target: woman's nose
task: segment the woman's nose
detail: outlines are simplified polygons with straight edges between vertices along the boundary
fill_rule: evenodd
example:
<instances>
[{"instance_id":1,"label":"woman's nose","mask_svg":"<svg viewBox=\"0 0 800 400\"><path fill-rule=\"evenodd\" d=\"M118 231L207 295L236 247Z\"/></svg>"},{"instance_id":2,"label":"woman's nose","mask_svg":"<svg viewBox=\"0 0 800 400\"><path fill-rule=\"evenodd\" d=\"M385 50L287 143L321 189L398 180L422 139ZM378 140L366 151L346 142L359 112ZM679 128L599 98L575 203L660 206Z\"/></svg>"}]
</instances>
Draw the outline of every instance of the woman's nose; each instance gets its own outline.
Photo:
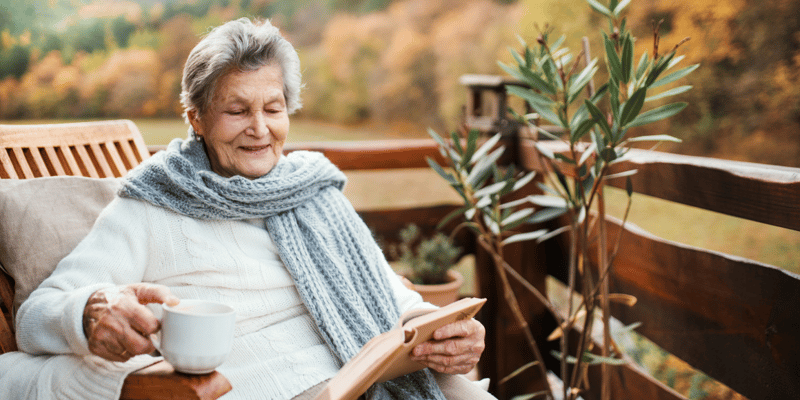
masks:
<instances>
[{"instance_id":1,"label":"woman's nose","mask_svg":"<svg viewBox=\"0 0 800 400\"><path fill-rule=\"evenodd\" d=\"M267 124L267 118L263 112L255 112L253 116L248 132L252 136L259 138L267 136L269 133L269 128Z\"/></svg>"}]
</instances>

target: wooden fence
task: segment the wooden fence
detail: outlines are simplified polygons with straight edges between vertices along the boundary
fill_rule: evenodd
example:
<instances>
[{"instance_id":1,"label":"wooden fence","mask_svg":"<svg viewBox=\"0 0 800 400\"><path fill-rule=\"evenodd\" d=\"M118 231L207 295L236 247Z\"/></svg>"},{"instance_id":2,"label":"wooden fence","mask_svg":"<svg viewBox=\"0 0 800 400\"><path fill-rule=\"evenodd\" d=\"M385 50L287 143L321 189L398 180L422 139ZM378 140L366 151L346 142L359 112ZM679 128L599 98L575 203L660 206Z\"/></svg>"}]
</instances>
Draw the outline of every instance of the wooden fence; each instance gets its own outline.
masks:
<instances>
[{"instance_id":1,"label":"wooden fence","mask_svg":"<svg viewBox=\"0 0 800 400\"><path fill-rule=\"evenodd\" d=\"M617 258L611 276L611 291L635 295L639 302L633 307L612 307L612 314L625 323L642 322L637 331L669 352L750 399L800 399L800 277L778 268L728 255L663 240L634 227L626 226L623 236L625 252ZM634 192L789 229L800 230L800 169L786 168L634 150L632 159L619 167L639 170L633 177ZM479 367L483 376L492 378L492 391L503 400L541 388L543 382L533 369L500 386L497 381L533 358L527 353L524 339L499 295L490 259L475 246L474 239L465 233L457 238L467 251L475 253L479 295L489 299L479 318L487 328L487 349ZM433 140L295 144L286 150L307 149L321 151L344 171L407 168L428 168L425 157L441 159ZM509 249L509 263L539 289L546 290L546 276L563 277L566 266L565 246L556 241L543 245L520 245ZM454 205L443 204L410 209L360 211L363 217L378 235L391 240L406 223L414 222L430 233ZM613 369L613 399L681 399L685 398L651 377L637 366L631 363ZM544 354L551 350L544 338L554 328L554 322L532 296L523 298L523 310L529 317ZM529 140L507 136L508 147L515 150L507 160L530 171L538 168L535 151ZM609 237L616 237L619 224L610 228ZM599 397L591 391L582 397L589 400ZM524 288L515 285L515 292L525 294ZM714 227L709 226L707 234L714 235Z\"/></svg>"}]
</instances>

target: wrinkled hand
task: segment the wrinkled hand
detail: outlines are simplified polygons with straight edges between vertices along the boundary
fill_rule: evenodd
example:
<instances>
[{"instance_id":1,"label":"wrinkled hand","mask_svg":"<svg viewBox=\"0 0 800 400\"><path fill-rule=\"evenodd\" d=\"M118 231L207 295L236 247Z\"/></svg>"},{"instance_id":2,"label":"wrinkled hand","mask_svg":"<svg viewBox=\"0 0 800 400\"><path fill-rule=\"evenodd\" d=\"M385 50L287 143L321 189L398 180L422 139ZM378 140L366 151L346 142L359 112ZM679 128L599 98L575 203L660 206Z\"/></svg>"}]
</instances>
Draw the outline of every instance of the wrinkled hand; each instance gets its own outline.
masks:
<instances>
[{"instance_id":1,"label":"wrinkled hand","mask_svg":"<svg viewBox=\"0 0 800 400\"><path fill-rule=\"evenodd\" d=\"M126 361L137 354L148 354L156 349L148 336L160 330L160 322L144 304L155 303L177 304L180 300L170 293L169 289L162 285L141 283L98 290L89 297L83 313L83 328L89 344L89 350L94 354L112 361Z\"/></svg>"},{"instance_id":2,"label":"wrinkled hand","mask_svg":"<svg viewBox=\"0 0 800 400\"><path fill-rule=\"evenodd\" d=\"M479 360L481 355L485 348L485 328L480 322L470 319L446 325L438 329L434 332L432 340L422 343L414 348L412 352L412 359L438 372L450 374L464 374L472 370Z\"/></svg>"}]
</instances>

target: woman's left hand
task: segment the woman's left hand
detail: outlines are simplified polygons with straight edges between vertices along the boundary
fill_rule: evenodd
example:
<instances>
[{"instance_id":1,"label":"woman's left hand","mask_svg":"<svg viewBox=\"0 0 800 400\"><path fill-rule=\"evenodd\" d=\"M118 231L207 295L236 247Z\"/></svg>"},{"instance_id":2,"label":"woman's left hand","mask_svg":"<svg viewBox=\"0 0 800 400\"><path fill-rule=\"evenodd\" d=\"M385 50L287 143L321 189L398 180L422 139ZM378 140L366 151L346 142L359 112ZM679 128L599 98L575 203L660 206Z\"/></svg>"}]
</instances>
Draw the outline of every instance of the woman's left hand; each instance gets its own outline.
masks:
<instances>
[{"instance_id":1,"label":"woman's left hand","mask_svg":"<svg viewBox=\"0 0 800 400\"><path fill-rule=\"evenodd\" d=\"M438 372L450 374L464 374L472 370L479 360L481 355L485 348L485 328L481 323L473 319L460 321L446 325L436 330L433 335L433 339L416 346L412 352L412 359Z\"/></svg>"}]
</instances>

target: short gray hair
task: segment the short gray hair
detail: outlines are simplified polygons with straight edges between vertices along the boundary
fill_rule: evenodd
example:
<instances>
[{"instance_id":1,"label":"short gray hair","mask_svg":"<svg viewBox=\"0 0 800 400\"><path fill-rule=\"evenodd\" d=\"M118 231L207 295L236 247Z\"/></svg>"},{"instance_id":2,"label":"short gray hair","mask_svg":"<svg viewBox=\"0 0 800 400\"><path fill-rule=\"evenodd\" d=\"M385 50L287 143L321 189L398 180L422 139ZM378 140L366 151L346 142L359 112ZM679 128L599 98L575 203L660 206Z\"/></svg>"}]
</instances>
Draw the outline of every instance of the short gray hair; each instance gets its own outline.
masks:
<instances>
[{"instance_id":1,"label":"short gray hair","mask_svg":"<svg viewBox=\"0 0 800 400\"><path fill-rule=\"evenodd\" d=\"M206 111L213 97L216 83L219 78L232 70L251 71L272 63L277 63L281 66L283 77L283 87L289 115L303 107L299 96L302 85L299 58L295 49L268 20L260 20L252 21L247 18L240 18L226 23L211 30L192 50L185 65L182 80L182 91L180 97L184 110L183 116L188 121L187 111L194 110L201 114Z\"/></svg>"}]
</instances>

